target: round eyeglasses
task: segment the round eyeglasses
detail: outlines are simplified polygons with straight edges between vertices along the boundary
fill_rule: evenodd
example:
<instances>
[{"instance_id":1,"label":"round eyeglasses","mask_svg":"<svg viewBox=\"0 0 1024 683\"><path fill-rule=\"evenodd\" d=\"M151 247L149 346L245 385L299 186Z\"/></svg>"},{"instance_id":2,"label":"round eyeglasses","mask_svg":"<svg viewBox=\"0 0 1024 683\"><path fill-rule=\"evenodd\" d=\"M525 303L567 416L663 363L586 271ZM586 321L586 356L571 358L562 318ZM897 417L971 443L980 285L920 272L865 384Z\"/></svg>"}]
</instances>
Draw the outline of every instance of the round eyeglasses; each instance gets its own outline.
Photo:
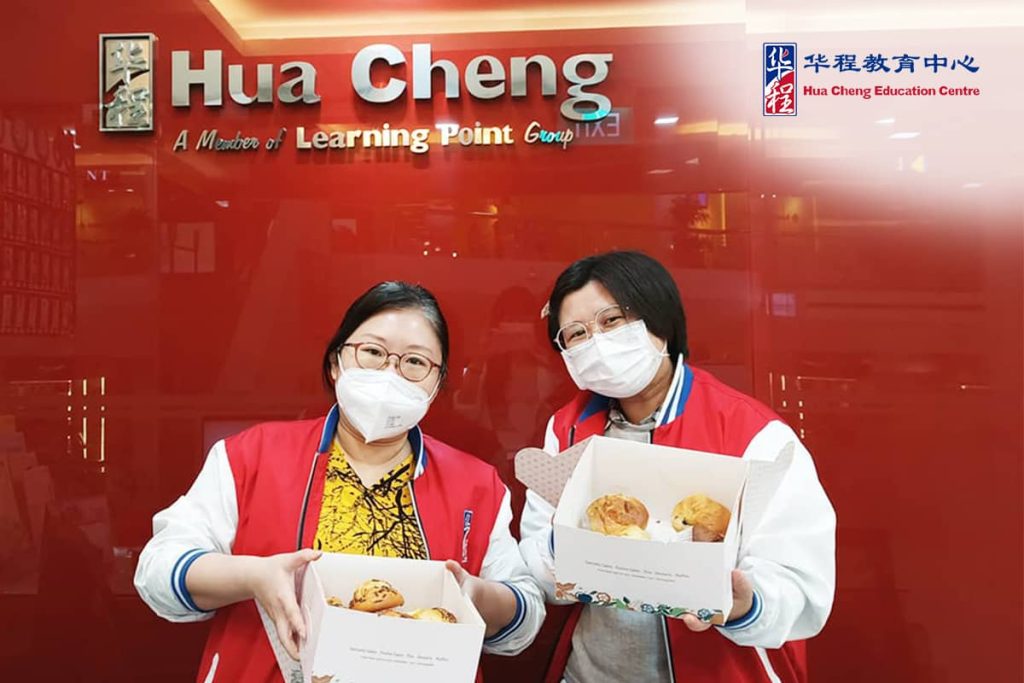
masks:
<instances>
[{"instance_id":1,"label":"round eyeglasses","mask_svg":"<svg viewBox=\"0 0 1024 683\"><path fill-rule=\"evenodd\" d=\"M402 354L392 353L383 345L373 342L363 342L359 343L346 343L341 346L353 349L356 365L362 369L377 370L384 370L389 363L392 356L398 359L397 370L402 377L412 382L420 382L428 378L432 371L436 368L440 370L441 366L422 354L413 352Z\"/></svg>"},{"instance_id":2,"label":"round eyeglasses","mask_svg":"<svg viewBox=\"0 0 1024 683\"><path fill-rule=\"evenodd\" d=\"M591 338L593 329L600 333L606 333L624 326L634 320L629 314L629 308L617 305L611 305L598 311L594 319L587 323L581 322L574 322L568 323L560 328L554 340L560 349L565 351L582 344Z\"/></svg>"}]
</instances>

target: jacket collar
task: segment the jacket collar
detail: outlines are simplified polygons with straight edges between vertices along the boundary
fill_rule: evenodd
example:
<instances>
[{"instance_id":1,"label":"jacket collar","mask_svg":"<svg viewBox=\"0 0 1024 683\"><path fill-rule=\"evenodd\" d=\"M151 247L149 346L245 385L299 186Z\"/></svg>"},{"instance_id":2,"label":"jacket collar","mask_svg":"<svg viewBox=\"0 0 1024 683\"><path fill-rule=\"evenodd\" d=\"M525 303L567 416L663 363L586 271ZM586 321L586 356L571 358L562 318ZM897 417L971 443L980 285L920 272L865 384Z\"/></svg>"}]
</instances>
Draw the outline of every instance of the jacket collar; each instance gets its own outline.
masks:
<instances>
[{"instance_id":1,"label":"jacket collar","mask_svg":"<svg viewBox=\"0 0 1024 683\"><path fill-rule=\"evenodd\" d=\"M690 393L692 389L693 377L693 372L681 357L677 364L674 376L665 400L659 409L657 415L658 427L667 425L683 414Z\"/></svg>"}]
</instances>

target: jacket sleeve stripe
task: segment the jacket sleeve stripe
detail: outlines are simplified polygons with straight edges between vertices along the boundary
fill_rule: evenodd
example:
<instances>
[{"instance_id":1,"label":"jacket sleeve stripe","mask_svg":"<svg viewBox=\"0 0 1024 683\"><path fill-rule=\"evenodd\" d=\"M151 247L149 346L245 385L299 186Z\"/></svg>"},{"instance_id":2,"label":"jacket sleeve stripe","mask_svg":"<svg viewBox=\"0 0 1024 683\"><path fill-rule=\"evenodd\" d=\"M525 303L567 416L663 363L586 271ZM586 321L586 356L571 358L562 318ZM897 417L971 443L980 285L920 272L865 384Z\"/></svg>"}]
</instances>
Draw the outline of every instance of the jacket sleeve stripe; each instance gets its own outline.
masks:
<instances>
[{"instance_id":1,"label":"jacket sleeve stripe","mask_svg":"<svg viewBox=\"0 0 1024 683\"><path fill-rule=\"evenodd\" d=\"M190 554L195 552L195 548L184 553L178 558L173 567L170 576L170 587L175 597L183 606L187 607L177 587L177 574L183 560Z\"/></svg>"},{"instance_id":2,"label":"jacket sleeve stripe","mask_svg":"<svg viewBox=\"0 0 1024 683\"><path fill-rule=\"evenodd\" d=\"M512 591L516 601L516 610L512 620L492 636L484 640L485 644L492 645L503 640L513 633L525 621L525 600L522 594L518 588L512 584L507 582L502 582Z\"/></svg>"},{"instance_id":3,"label":"jacket sleeve stripe","mask_svg":"<svg viewBox=\"0 0 1024 683\"><path fill-rule=\"evenodd\" d=\"M198 608L188 591L185 580L188 570L197 558L209 552L208 550L198 549L192 549L181 555L175 564L171 574L171 588L176 598L185 608L194 612L209 612Z\"/></svg>"},{"instance_id":4,"label":"jacket sleeve stripe","mask_svg":"<svg viewBox=\"0 0 1024 683\"><path fill-rule=\"evenodd\" d=\"M749 611L744 615L723 625L722 628L729 630L736 630L745 628L757 621L763 610L763 601L756 589L753 593L752 605Z\"/></svg>"}]
</instances>

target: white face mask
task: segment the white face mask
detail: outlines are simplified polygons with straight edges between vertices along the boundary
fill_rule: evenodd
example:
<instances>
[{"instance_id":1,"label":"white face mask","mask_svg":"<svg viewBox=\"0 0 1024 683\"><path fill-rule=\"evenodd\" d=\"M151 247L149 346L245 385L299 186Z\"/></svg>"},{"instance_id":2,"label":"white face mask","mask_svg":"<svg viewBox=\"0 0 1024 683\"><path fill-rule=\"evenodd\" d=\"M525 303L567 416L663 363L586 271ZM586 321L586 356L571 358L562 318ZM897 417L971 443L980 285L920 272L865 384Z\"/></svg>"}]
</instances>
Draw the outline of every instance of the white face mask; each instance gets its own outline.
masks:
<instances>
[{"instance_id":1,"label":"white face mask","mask_svg":"<svg viewBox=\"0 0 1024 683\"><path fill-rule=\"evenodd\" d=\"M669 354L657 349L652 342L644 322L639 320L609 332L593 334L586 342L562 352L563 359L570 375L579 388L612 398L628 398L641 392L655 377L662 359Z\"/></svg>"},{"instance_id":2,"label":"white face mask","mask_svg":"<svg viewBox=\"0 0 1024 683\"><path fill-rule=\"evenodd\" d=\"M359 368L342 369L339 357L339 374L335 384L337 400L346 417L359 432L367 443L394 437L407 431L417 424L427 413L433 394L429 395L420 387L389 370L370 370Z\"/></svg>"}]
</instances>

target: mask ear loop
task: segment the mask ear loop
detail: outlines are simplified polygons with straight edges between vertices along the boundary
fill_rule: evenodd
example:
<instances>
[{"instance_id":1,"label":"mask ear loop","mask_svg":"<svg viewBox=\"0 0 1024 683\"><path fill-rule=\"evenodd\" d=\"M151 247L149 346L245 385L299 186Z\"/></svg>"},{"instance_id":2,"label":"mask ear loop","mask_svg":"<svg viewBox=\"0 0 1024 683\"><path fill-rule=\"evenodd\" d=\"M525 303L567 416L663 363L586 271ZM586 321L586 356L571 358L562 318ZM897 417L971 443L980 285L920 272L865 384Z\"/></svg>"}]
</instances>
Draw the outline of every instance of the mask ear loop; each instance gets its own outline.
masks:
<instances>
[{"instance_id":1,"label":"mask ear loop","mask_svg":"<svg viewBox=\"0 0 1024 683\"><path fill-rule=\"evenodd\" d=\"M668 340L665 340L663 347L660 351L657 351L656 347L654 347L659 357L670 357L670 355L667 351L668 345ZM637 321L643 323L643 326L645 335L649 333L645 322L641 319ZM650 345L654 346L653 341ZM648 335L648 341L650 338Z\"/></svg>"},{"instance_id":2,"label":"mask ear loop","mask_svg":"<svg viewBox=\"0 0 1024 683\"><path fill-rule=\"evenodd\" d=\"M438 370L439 374L434 388L432 392L428 398L428 403L432 402L436 397L440 390L442 382L442 377L440 367Z\"/></svg>"},{"instance_id":3,"label":"mask ear loop","mask_svg":"<svg viewBox=\"0 0 1024 683\"><path fill-rule=\"evenodd\" d=\"M667 350L668 346L668 340L665 340L662 350L657 351L656 346L655 348L659 357L671 357ZM645 322L642 319L637 322L644 322L644 331L646 335L648 332ZM650 338L648 336L648 341ZM653 341L651 345L653 346Z\"/></svg>"}]
</instances>

